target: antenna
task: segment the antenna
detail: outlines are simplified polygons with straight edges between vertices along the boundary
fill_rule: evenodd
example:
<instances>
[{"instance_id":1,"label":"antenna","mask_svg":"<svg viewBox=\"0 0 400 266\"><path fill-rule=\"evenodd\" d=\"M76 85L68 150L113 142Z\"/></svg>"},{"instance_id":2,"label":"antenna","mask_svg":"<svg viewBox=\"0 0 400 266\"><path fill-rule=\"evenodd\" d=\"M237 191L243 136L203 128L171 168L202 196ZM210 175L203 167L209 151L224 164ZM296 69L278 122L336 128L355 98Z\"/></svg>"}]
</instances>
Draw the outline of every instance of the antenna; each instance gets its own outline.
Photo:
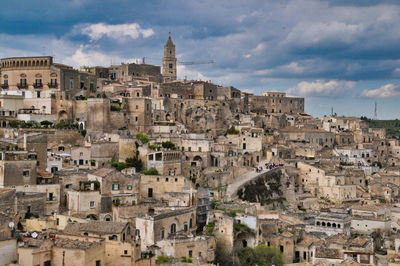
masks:
<instances>
[{"instance_id":1,"label":"antenna","mask_svg":"<svg viewBox=\"0 0 400 266\"><path fill-rule=\"evenodd\" d=\"M375 101L374 114L374 119L377 120L378 119L377 110L377 101Z\"/></svg>"}]
</instances>

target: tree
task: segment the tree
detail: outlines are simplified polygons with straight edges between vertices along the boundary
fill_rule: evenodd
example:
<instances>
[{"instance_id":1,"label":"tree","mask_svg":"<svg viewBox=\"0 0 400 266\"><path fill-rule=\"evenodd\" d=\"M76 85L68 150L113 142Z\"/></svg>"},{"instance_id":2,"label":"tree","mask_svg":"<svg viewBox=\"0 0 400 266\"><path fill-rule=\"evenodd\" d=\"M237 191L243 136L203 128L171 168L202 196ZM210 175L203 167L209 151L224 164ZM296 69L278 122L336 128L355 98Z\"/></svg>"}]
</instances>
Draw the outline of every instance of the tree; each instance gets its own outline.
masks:
<instances>
[{"instance_id":1,"label":"tree","mask_svg":"<svg viewBox=\"0 0 400 266\"><path fill-rule=\"evenodd\" d=\"M273 247L269 247L265 245L260 245L254 248L247 247L240 250L238 254L240 261L240 265L245 265L249 266L256 265L262 266L260 265L270 266L274 265L278 266L280 265L284 265L284 259L283 255L277 248Z\"/></svg>"},{"instance_id":2,"label":"tree","mask_svg":"<svg viewBox=\"0 0 400 266\"><path fill-rule=\"evenodd\" d=\"M169 141L164 141L166 142L162 142L162 146L163 148L171 150L175 150L176 148L175 144L173 142Z\"/></svg>"},{"instance_id":3,"label":"tree","mask_svg":"<svg viewBox=\"0 0 400 266\"><path fill-rule=\"evenodd\" d=\"M139 159L137 158L139 157L130 157L132 158L127 158L126 161L127 167L135 167L136 171L139 172L142 170L143 166L143 162Z\"/></svg>"}]
</instances>

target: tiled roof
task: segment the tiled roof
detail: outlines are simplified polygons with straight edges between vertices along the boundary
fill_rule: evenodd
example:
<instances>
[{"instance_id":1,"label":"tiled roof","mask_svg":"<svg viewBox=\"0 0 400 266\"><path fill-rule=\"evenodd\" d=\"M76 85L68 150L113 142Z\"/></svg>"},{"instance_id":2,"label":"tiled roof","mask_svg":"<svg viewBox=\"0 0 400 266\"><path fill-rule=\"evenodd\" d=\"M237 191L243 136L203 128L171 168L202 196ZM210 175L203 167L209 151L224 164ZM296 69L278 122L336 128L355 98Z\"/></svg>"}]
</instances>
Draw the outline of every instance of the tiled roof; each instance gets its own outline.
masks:
<instances>
[{"instance_id":1,"label":"tiled roof","mask_svg":"<svg viewBox=\"0 0 400 266\"><path fill-rule=\"evenodd\" d=\"M65 227L66 228L62 231L67 234L79 234L82 232L86 232L103 235L106 234L117 234L121 233L128 223L126 222L119 222L97 221L92 221L88 223L70 223Z\"/></svg>"}]
</instances>

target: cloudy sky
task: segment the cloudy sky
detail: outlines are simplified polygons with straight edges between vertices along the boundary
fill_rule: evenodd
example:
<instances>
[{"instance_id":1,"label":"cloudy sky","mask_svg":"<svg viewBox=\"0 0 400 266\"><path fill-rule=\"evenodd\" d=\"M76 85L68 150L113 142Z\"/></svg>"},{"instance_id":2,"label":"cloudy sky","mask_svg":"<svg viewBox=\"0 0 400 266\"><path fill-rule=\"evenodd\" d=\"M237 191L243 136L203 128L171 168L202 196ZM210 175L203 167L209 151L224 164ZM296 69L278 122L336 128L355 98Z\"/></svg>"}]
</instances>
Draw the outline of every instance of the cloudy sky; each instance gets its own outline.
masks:
<instances>
[{"instance_id":1,"label":"cloudy sky","mask_svg":"<svg viewBox=\"0 0 400 266\"><path fill-rule=\"evenodd\" d=\"M332 106L337 115L373 116L375 100L378 105L378 118L383 119L400 118L400 1L368 0L245 0L98 0L20 0L10 1L0 9L0 57L43 55L53 55L56 61L78 67L82 65L107 65L132 62L146 56L146 63L161 65L162 49L170 30L177 48L178 62L214 60L214 64L182 66L178 67L178 77L195 79L210 80L217 84L234 86L242 90L258 94L264 91L286 91L289 95L306 97L306 111L315 116L330 114Z\"/></svg>"}]
</instances>

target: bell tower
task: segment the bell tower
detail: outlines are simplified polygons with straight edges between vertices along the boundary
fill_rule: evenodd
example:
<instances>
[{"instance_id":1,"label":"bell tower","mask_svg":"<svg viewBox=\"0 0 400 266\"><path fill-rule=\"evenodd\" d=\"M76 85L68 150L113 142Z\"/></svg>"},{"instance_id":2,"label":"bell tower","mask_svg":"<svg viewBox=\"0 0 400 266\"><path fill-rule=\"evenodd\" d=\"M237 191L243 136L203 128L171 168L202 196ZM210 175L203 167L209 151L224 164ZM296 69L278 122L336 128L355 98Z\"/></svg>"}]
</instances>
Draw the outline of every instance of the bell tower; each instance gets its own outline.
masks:
<instances>
[{"instance_id":1,"label":"bell tower","mask_svg":"<svg viewBox=\"0 0 400 266\"><path fill-rule=\"evenodd\" d=\"M175 53L175 46L172 41L171 36L171 32L169 32L169 37L165 45L164 46L164 55L163 60L162 75L171 79L172 80L176 80L177 76L177 61Z\"/></svg>"}]
</instances>

